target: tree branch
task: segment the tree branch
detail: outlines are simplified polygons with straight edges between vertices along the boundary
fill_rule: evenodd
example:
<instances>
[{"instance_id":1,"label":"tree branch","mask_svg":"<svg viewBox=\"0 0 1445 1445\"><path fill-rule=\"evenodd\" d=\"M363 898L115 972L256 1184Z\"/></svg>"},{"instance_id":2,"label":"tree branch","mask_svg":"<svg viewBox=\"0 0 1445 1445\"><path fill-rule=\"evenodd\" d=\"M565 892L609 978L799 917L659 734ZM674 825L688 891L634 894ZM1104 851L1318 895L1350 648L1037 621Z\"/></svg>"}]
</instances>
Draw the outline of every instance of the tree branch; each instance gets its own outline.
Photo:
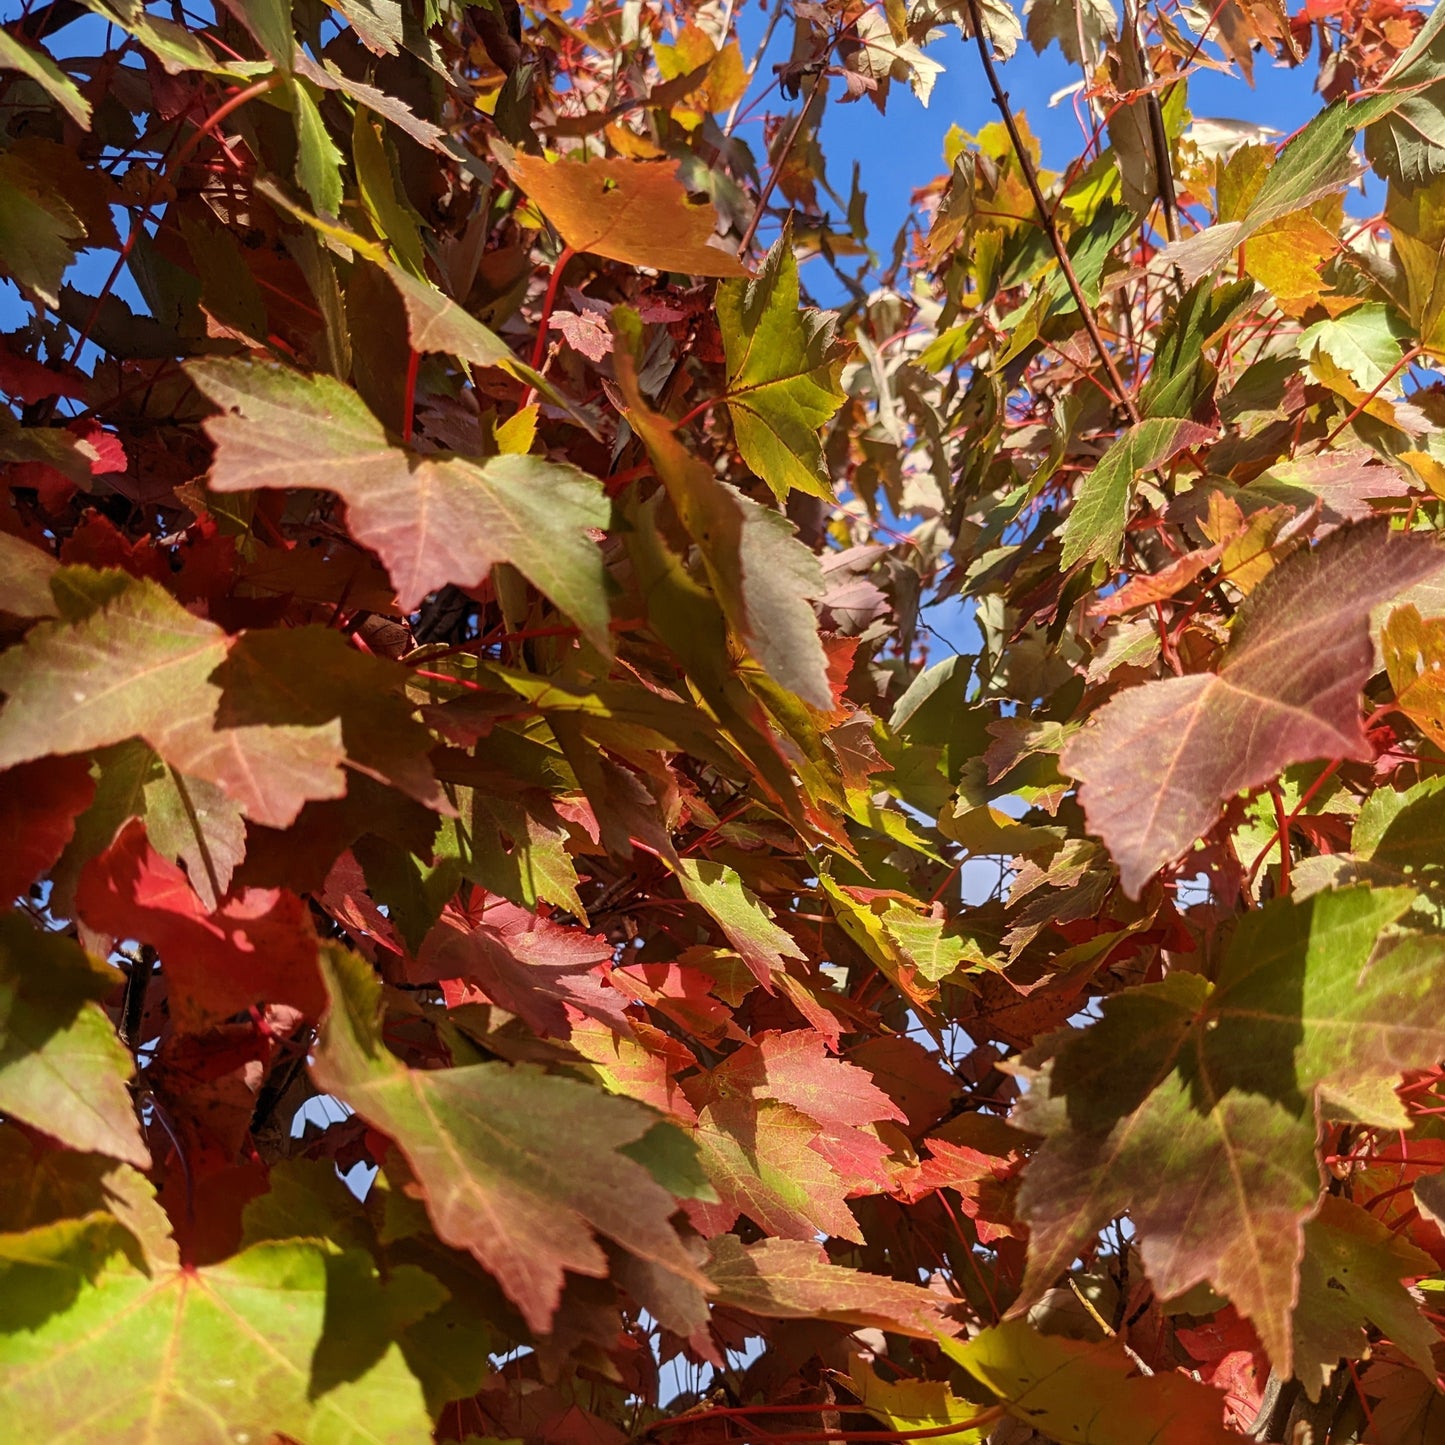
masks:
<instances>
[{"instance_id":1,"label":"tree branch","mask_svg":"<svg viewBox=\"0 0 1445 1445\"><path fill-rule=\"evenodd\" d=\"M757 203L757 207L738 249L739 258L745 257L750 248L764 214L766 205L780 177L782 168L793 147L796 143L826 75L826 55L820 62L820 66L798 117L771 167L771 172Z\"/></svg>"},{"instance_id":2,"label":"tree branch","mask_svg":"<svg viewBox=\"0 0 1445 1445\"><path fill-rule=\"evenodd\" d=\"M1081 288L1067 252L1040 188L1038 177L1019 132L992 58L989 41L984 28L978 0L965 0L971 26L985 74L995 102L1000 112L1033 200L1040 225L1045 231L1092 343L1118 400L1133 424L1141 420L1138 411L1119 373Z\"/></svg>"}]
</instances>

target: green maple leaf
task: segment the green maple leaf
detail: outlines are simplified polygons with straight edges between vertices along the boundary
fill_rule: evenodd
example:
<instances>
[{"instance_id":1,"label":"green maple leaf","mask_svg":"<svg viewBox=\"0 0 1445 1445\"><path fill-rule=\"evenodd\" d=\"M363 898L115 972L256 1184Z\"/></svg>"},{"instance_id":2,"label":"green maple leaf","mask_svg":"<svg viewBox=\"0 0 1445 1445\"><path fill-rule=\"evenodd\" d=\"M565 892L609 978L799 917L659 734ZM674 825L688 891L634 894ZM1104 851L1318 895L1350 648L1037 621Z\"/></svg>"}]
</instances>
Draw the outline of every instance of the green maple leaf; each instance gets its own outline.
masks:
<instances>
[{"instance_id":1,"label":"green maple leaf","mask_svg":"<svg viewBox=\"0 0 1445 1445\"><path fill-rule=\"evenodd\" d=\"M153 581L80 567L62 568L51 580L62 618L34 626L23 644L0 657L0 690L8 696L0 717L0 768L48 755L83 752L139 737L182 774L215 784L255 822L288 827L307 799L335 798L345 792L340 724L216 727L221 690L210 678L228 658L227 634L215 624L190 613Z\"/></svg>"},{"instance_id":2,"label":"green maple leaf","mask_svg":"<svg viewBox=\"0 0 1445 1445\"><path fill-rule=\"evenodd\" d=\"M1292 1353L1291 1316L1307 1219L1316 1208L1322 1182L1315 1149L1317 1114L1400 1128L1406 1120L1389 1087L1403 1070L1432 1065L1445 1051L1445 985L1433 940L1412 937L1365 968L1381 932L1410 907L1410 890L1355 888L1298 902L1281 900L1241 920L1216 982L1179 972L1107 1000L1100 1022L1086 1030L1057 1033L1024 1055L1020 1071L1032 1081L1015 1122L1045 1139L1025 1173L1018 1207L1031 1226L1024 1300L1037 1299L1108 1220L1127 1212L1138 1230L1142 1259L1158 1294L1168 1299L1208 1280L1250 1318L1276 1365L1288 1370Z\"/></svg>"},{"instance_id":3,"label":"green maple leaf","mask_svg":"<svg viewBox=\"0 0 1445 1445\"><path fill-rule=\"evenodd\" d=\"M24 1121L75 1149L100 1153L148 1168L150 1161L127 1085L133 1073L132 1061L98 1002L115 990L117 972L94 962L72 940L34 928L19 914L0 916L0 1113Z\"/></svg>"},{"instance_id":4,"label":"green maple leaf","mask_svg":"<svg viewBox=\"0 0 1445 1445\"><path fill-rule=\"evenodd\" d=\"M0 32L0 69L18 71L26 75L49 94L82 129L90 129L91 107L70 77L44 52L24 46L7 32Z\"/></svg>"},{"instance_id":5,"label":"green maple leaf","mask_svg":"<svg viewBox=\"0 0 1445 1445\"><path fill-rule=\"evenodd\" d=\"M88 1435L112 1445L231 1445L283 1435L315 1445L424 1445L433 1438L422 1392L394 1340L399 1327L437 1308L446 1292L419 1268L394 1269L383 1287L368 1256L357 1252L328 1255L318 1244L296 1241L257 1244L221 1264L192 1269L152 1260L145 1274L123 1265L120 1255L96 1271L96 1235L110 1218L99 1215L10 1236L0 1294L0 1385L5 1394L7 1430L23 1440L57 1440L59 1422L81 1422ZM50 1276L51 1295L37 1300L25 1273L43 1270Z\"/></svg>"},{"instance_id":6,"label":"green maple leaf","mask_svg":"<svg viewBox=\"0 0 1445 1445\"><path fill-rule=\"evenodd\" d=\"M137 748L144 754L146 771L140 802L150 840L160 854L185 865L188 878L205 907L214 911L229 889L231 878L245 856L245 824L242 810L214 783L187 777L162 762L142 744L122 745Z\"/></svg>"},{"instance_id":7,"label":"green maple leaf","mask_svg":"<svg viewBox=\"0 0 1445 1445\"><path fill-rule=\"evenodd\" d=\"M704 909L721 927L728 940L761 983L766 983L774 971L785 971L787 960L804 956L793 937L774 921L770 910L748 890L735 870L718 863L691 858L679 859L678 877L686 896Z\"/></svg>"},{"instance_id":8,"label":"green maple leaf","mask_svg":"<svg viewBox=\"0 0 1445 1445\"><path fill-rule=\"evenodd\" d=\"M430 1071L410 1070L380 1041L380 982L360 958L333 947L323 951L322 965L331 999L311 1070L318 1083L395 1141L420 1186L436 1233L447 1244L469 1250L498 1280L534 1331L547 1332L562 1292L565 1271L604 1277L609 1267L598 1234L700 1290L709 1286L668 1220L677 1203L635 1156L659 1118L640 1105L534 1067L487 1063Z\"/></svg>"},{"instance_id":9,"label":"green maple leaf","mask_svg":"<svg viewBox=\"0 0 1445 1445\"><path fill-rule=\"evenodd\" d=\"M608 525L611 510L599 482L576 468L529 455L504 455L476 461L456 456L419 456L392 446L383 427L354 391L328 375L305 376L288 368L217 359L189 364L188 375L223 412L206 423L217 454L209 485L218 492L310 486L337 492L346 502L350 530L358 541L376 551L388 568L403 610L413 610L429 593L449 583L465 588L481 586L497 563L510 562L605 651L610 650L607 584L601 554L588 532Z\"/></svg>"},{"instance_id":10,"label":"green maple leaf","mask_svg":"<svg viewBox=\"0 0 1445 1445\"><path fill-rule=\"evenodd\" d=\"M341 171L342 155L330 135L316 102L303 83L293 80L285 88L293 108L297 143L296 178L306 191L317 211L325 216L335 217L340 211L344 192Z\"/></svg>"},{"instance_id":11,"label":"green maple leaf","mask_svg":"<svg viewBox=\"0 0 1445 1445\"><path fill-rule=\"evenodd\" d=\"M1083 478L1064 528L1061 564L1067 570L1083 559L1101 557L1114 564L1122 547L1134 482L1139 473L1159 466L1179 451L1213 440L1212 430L1185 419L1153 416L1121 435Z\"/></svg>"},{"instance_id":12,"label":"green maple leaf","mask_svg":"<svg viewBox=\"0 0 1445 1445\"><path fill-rule=\"evenodd\" d=\"M1094 1345L1059 1337L1041 1335L1021 1320L1012 1320L985 1330L968 1343L941 1337L942 1349L988 1390L1017 1419L1055 1439L1086 1445L1156 1445L1166 1440L1172 1445L1229 1445L1241 1438L1223 1427L1221 1394L1172 1372L1138 1378L1133 1361L1113 1344Z\"/></svg>"},{"instance_id":13,"label":"green maple leaf","mask_svg":"<svg viewBox=\"0 0 1445 1445\"><path fill-rule=\"evenodd\" d=\"M795 488L832 501L818 431L837 411L845 398L839 384L842 359L834 338L835 317L828 313L799 309L800 290L790 228L785 228L753 279L726 282L718 288L716 304L726 355L728 381L727 402L738 447L747 465L783 500Z\"/></svg>"},{"instance_id":14,"label":"green maple leaf","mask_svg":"<svg viewBox=\"0 0 1445 1445\"><path fill-rule=\"evenodd\" d=\"M21 285L31 289L53 308L58 304L61 278L75 257L76 247L87 238L85 227L73 209L27 161L16 154L0 154L0 267Z\"/></svg>"},{"instance_id":15,"label":"green maple leaf","mask_svg":"<svg viewBox=\"0 0 1445 1445\"><path fill-rule=\"evenodd\" d=\"M1245 241L1269 223L1306 209L1317 201L1341 190L1354 178L1358 167L1353 148L1357 132L1394 108L1396 97L1385 92L1360 101L1339 100L1320 113L1292 137L1269 169L1257 191L1233 218L1207 227L1169 248L1171 256L1190 285L1222 264Z\"/></svg>"}]
</instances>

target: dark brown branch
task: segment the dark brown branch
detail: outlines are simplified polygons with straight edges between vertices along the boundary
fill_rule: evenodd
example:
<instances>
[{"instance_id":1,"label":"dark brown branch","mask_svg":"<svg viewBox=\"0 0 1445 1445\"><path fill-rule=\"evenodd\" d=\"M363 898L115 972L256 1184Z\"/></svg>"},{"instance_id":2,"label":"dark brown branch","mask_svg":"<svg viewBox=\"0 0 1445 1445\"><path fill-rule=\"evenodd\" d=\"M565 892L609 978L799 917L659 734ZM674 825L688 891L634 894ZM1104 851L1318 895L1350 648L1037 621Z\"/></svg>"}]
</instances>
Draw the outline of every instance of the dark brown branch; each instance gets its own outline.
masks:
<instances>
[{"instance_id":1,"label":"dark brown branch","mask_svg":"<svg viewBox=\"0 0 1445 1445\"><path fill-rule=\"evenodd\" d=\"M738 249L739 258L745 257L750 248L764 214L767 203L781 175L783 166L796 143L826 75L826 56L819 63L819 67L799 115L771 167L771 172L757 203L757 207Z\"/></svg>"},{"instance_id":2,"label":"dark brown branch","mask_svg":"<svg viewBox=\"0 0 1445 1445\"><path fill-rule=\"evenodd\" d=\"M1120 375L1076 276L1066 249L1043 196L1035 169L1020 135L995 67L978 0L965 0L974 37L989 86L1001 115L1033 200L1040 225L1045 231L1092 343L1118 400L1132 423L1139 423L1139 413Z\"/></svg>"},{"instance_id":3,"label":"dark brown branch","mask_svg":"<svg viewBox=\"0 0 1445 1445\"><path fill-rule=\"evenodd\" d=\"M156 950L148 945L142 945L137 956L131 962L123 996L120 1025L120 1035L126 1046L134 1052L140 1041L139 1035L143 1017L147 991L157 960Z\"/></svg>"},{"instance_id":4,"label":"dark brown branch","mask_svg":"<svg viewBox=\"0 0 1445 1445\"><path fill-rule=\"evenodd\" d=\"M1147 87L1144 100L1157 179L1157 190L1163 211L1166 236L1171 243L1179 240L1178 207L1167 135L1164 124L1159 93L1152 87L1153 73L1139 33L1138 12L1134 0L1126 0L1124 34L1132 50L1139 75Z\"/></svg>"}]
</instances>

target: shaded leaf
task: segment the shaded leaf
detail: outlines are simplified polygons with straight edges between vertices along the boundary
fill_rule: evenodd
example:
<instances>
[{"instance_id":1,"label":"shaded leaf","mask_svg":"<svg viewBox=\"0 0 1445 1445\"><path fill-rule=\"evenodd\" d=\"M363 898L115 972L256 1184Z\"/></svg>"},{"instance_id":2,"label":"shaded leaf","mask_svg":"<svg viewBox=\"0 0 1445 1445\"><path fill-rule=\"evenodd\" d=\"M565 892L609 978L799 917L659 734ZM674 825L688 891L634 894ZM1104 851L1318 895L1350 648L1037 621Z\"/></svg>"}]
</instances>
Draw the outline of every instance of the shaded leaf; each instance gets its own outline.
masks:
<instances>
[{"instance_id":1,"label":"shaded leaf","mask_svg":"<svg viewBox=\"0 0 1445 1445\"><path fill-rule=\"evenodd\" d=\"M1089 71L1095 70L1103 57L1105 44L1117 32L1118 18L1111 0L1025 0L1024 10L1027 38L1036 53L1042 54L1051 42L1056 42L1068 60L1075 65L1083 64Z\"/></svg>"},{"instance_id":2,"label":"shaded leaf","mask_svg":"<svg viewBox=\"0 0 1445 1445\"><path fill-rule=\"evenodd\" d=\"M120 939L137 938L156 946L167 981L170 1012L178 1028L195 1031L260 1002L291 1004L312 1018L320 1013L323 996L316 967L317 943L305 904L294 894L272 889L245 889L231 896L213 913L205 908L183 873L153 850L139 821L130 823L106 852L86 865L77 890L77 907L91 927Z\"/></svg>"},{"instance_id":3,"label":"shaded leaf","mask_svg":"<svg viewBox=\"0 0 1445 1445\"><path fill-rule=\"evenodd\" d=\"M376 551L388 568L403 608L411 611L431 592L449 583L465 588L480 586L497 562L509 561L576 622L596 645L609 651L607 594L602 560L587 531L607 525L611 512L599 483L576 468L534 456L502 455L478 463L461 457L423 458L391 446L383 428L354 392L332 378L228 360L191 363L192 380L224 413L206 423L218 453L209 484L219 493L293 486L302 466L309 484L337 492L346 502L353 535Z\"/></svg>"},{"instance_id":4,"label":"shaded leaf","mask_svg":"<svg viewBox=\"0 0 1445 1445\"><path fill-rule=\"evenodd\" d=\"M107 1155L145 1168L151 1164L127 1085L133 1073L132 1061L98 1002L112 992L119 977L115 971L89 959L73 941L37 929L15 913L0 916L0 1112L38 1128L73 1148Z\"/></svg>"},{"instance_id":5,"label":"shaded leaf","mask_svg":"<svg viewBox=\"0 0 1445 1445\"><path fill-rule=\"evenodd\" d=\"M714 475L712 470L685 450L670 424L647 406L638 387L634 362L624 350L615 356L619 382L628 403L628 420L647 446L680 519L699 546L716 595L731 628L774 678L817 708L830 709L833 703L812 600L822 594L825 584L816 558L797 538L792 524L782 515L760 505Z\"/></svg>"},{"instance_id":6,"label":"shaded leaf","mask_svg":"<svg viewBox=\"0 0 1445 1445\"><path fill-rule=\"evenodd\" d=\"M1295 1370L1311 1399L1318 1399L1341 1357L1357 1358L1367 1350L1366 1326L1373 1323L1421 1369L1434 1374L1432 1348L1437 1335L1402 1282L1435 1272L1433 1259L1398 1236L1390 1227L1348 1200L1331 1195L1325 1197L1318 1215L1306 1225L1299 1298L1295 1314Z\"/></svg>"},{"instance_id":7,"label":"shaded leaf","mask_svg":"<svg viewBox=\"0 0 1445 1445\"><path fill-rule=\"evenodd\" d=\"M80 758L40 759L12 769L0 776L0 898L11 900L25 893L30 884L57 861L74 834L76 818L91 804L96 786L84 761Z\"/></svg>"},{"instance_id":8,"label":"shaded leaf","mask_svg":"<svg viewBox=\"0 0 1445 1445\"><path fill-rule=\"evenodd\" d=\"M1306 1220L1316 1209L1322 1176L1314 1153L1318 1113L1396 1128L1405 1119L1397 1101L1381 1086L1445 1049L1439 1019L1445 992L1429 939L1409 939L1366 966L1381 932L1410 906L1410 891L1356 888L1298 903L1283 899L1241 919L1215 985L1196 975L1174 972L1157 984L1130 989L1105 1002L1101 1021L1087 1030L1057 1033L1023 1056L1031 1086L1015 1117L1019 1127L1046 1139L1026 1169L1018 1206L1030 1225L1029 1263L1023 1298L1033 1300L1065 1270L1094 1232L1115 1215L1128 1213L1138 1231L1137 1246L1156 1292L1168 1299L1208 1280L1250 1318L1276 1365L1287 1370L1293 1351L1291 1320Z\"/></svg>"},{"instance_id":9,"label":"shaded leaf","mask_svg":"<svg viewBox=\"0 0 1445 1445\"><path fill-rule=\"evenodd\" d=\"M8 696L0 718L0 765L8 766L51 754L82 752L139 736L182 773L216 783L254 820L279 826L290 824L306 799L335 797L344 791L339 727L264 726L217 730L213 723L222 693L209 679L227 657L227 639L219 627L190 613L150 580L72 567L52 578L58 600L64 587L74 593L62 619L37 625L23 644L0 657L0 687Z\"/></svg>"},{"instance_id":10,"label":"shaded leaf","mask_svg":"<svg viewBox=\"0 0 1445 1445\"><path fill-rule=\"evenodd\" d=\"M26 75L44 89L78 125L85 129L90 127L91 107L71 78L44 52L24 46L7 31L0 29L0 69L18 71Z\"/></svg>"}]
</instances>

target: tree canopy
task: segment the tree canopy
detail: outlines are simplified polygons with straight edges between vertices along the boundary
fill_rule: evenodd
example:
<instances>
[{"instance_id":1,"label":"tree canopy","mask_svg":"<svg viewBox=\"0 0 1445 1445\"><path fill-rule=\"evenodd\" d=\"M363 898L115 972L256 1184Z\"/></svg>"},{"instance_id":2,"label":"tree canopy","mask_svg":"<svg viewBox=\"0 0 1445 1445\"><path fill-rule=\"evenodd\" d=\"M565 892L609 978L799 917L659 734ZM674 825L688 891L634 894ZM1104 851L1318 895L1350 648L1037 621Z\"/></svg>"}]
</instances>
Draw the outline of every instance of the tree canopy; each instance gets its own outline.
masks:
<instances>
[{"instance_id":1,"label":"tree canopy","mask_svg":"<svg viewBox=\"0 0 1445 1445\"><path fill-rule=\"evenodd\" d=\"M1428 1445L1445 1424L1445 549L1445 14L1390 0L1158 0L771 0L759 17L725 0L330 0L28 0L0 26L0 271L14 323L0 343L0 997L0 1402L9 1439L140 1445L707 1445L930 1440L1135 1445L1256 1440ZM896 242L869 236L867 197L824 158L835 108L926 103L949 26L999 117L898 180L919 187ZM1264 85L1278 65L1315 72L1319 112L1292 135L1192 113L1189 87L1205 70ZM1047 169L1011 68L1022 46L1063 54L1087 141L1062 173Z\"/></svg>"}]
</instances>

